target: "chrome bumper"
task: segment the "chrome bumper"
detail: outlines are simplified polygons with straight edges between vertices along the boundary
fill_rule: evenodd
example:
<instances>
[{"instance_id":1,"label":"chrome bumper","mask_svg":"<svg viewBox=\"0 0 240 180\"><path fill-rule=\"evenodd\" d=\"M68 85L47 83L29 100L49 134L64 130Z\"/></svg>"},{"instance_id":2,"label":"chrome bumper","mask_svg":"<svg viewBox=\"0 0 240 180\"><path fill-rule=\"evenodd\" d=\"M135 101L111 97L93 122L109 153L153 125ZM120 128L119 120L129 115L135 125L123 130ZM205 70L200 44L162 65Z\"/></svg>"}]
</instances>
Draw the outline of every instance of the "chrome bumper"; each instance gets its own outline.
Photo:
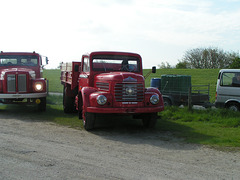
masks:
<instances>
[{"instance_id":1,"label":"chrome bumper","mask_svg":"<svg viewBox=\"0 0 240 180\"><path fill-rule=\"evenodd\" d=\"M47 92L43 92L45 93L36 93L20 94L0 94L0 99L8 99L23 98L38 98L45 97L47 96Z\"/></svg>"}]
</instances>

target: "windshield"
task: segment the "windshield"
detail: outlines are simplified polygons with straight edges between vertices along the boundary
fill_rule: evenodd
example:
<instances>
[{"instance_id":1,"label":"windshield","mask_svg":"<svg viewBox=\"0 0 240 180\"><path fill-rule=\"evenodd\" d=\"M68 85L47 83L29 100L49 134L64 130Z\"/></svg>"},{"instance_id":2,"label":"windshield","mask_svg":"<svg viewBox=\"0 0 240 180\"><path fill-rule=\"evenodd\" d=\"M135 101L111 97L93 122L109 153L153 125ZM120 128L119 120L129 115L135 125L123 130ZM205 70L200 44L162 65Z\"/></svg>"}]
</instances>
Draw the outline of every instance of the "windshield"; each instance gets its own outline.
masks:
<instances>
[{"instance_id":1,"label":"windshield","mask_svg":"<svg viewBox=\"0 0 240 180\"><path fill-rule=\"evenodd\" d=\"M121 71L136 72L140 72L140 61L138 57L130 56L111 55L96 55L94 56L93 57L93 71L102 71L106 72L111 71Z\"/></svg>"},{"instance_id":2,"label":"windshield","mask_svg":"<svg viewBox=\"0 0 240 180\"><path fill-rule=\"evenodd\" d=\"M22 56L16 55L0 55L0 66L37 66L38 64L38 56L30 55L20 55Z\"/></svg>"}]
</instances>

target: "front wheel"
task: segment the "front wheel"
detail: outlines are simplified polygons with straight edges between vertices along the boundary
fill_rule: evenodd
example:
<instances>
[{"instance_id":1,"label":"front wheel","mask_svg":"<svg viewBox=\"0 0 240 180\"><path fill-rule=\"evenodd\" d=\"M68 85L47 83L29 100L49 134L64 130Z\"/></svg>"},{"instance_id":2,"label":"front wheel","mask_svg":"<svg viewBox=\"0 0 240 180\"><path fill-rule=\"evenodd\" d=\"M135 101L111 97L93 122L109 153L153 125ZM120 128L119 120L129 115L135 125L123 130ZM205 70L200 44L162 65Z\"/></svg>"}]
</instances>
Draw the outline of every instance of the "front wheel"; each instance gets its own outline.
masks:
<instances>
[{"instance_id":1,"label":"front wheel","mask_svg":"<svg viewBox=\"0 0 240 180\"><path fill-rule=\"evenodd\" d=\"M40 103L38 105L38 111L42 112L46 111L46 97L42 97L44 98L40 98Z\"/></svg>"},{"instance_id":2,"label":"front wheel","mask_svg":"<svg viewBox=\"0 0 240 180\"><path fill-rule=\"evenodd\" d=\"M83 105L81 93L79 93L78 96L78 115L79 119L82 119L82 105Z\"/></svg>"},{"instance_id":3,"label":"front wheel","mask_svg":"<svg viewBox=\"0 0 240 180\"><path fill-rule=\"evenodd\" d=\"M96 114L92 113L90 113L86 112L85 114L85 118L83 120L83 125L86 131L87 130L88 131L93 129L94 127L95 120L96 116Z\"/></svg>"},{"instance_id":4,"label":"front wheel","mask_svg":"<svg viewBox=\"0 0 240 180\"><path fill-rule=\"evenodd\" d=\"M150 114L146 114L144 115L142 120L143 124L144 127L147 128L154 128L157 122L158 117L157 114L158 113L152 113Z\"/></svg>"}]
</instances>

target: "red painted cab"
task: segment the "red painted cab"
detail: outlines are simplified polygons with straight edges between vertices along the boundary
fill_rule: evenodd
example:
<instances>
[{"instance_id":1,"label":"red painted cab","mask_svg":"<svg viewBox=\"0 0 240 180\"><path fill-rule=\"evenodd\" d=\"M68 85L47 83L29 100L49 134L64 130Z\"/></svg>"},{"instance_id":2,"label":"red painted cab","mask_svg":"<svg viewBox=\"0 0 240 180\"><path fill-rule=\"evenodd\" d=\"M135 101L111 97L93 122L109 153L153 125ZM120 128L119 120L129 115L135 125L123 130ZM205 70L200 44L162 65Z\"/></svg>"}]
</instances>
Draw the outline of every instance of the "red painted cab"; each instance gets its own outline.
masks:
<instances>
[{"instance_id":1,"label":"red painted cab","mask_svg":"<svg viewBox=\"0 0 240 180\"><path fill-rule=\"evenodd\" d=\"M0 103L7 104L37 104L38 110L41 111L46 111L47 82L42 76L43 69L42 62L42 57L38 53L32 52L31 53L27 52L2 52L1 50L0 55Z\"/></svg>"}]
</instances>

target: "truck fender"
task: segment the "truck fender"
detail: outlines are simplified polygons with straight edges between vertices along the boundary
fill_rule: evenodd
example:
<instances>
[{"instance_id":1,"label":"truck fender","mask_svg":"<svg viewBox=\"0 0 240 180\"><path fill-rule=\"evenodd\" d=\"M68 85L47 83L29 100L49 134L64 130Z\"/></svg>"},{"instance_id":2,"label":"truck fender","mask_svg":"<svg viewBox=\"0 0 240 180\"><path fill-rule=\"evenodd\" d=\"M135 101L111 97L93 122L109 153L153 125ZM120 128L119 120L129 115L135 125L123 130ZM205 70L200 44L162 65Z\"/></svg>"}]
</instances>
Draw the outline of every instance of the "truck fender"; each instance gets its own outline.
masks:
<instances>
[{"instance_id":1,"label":"truck fender","mask_svg":"<svg viewBox=\"0 0 240 180\"><path fill-rule=\"evenodd\" d=\"M82 113L84 117L85 115L85 114L87 107L91 106L90 105L90 102L89 95L92 93L97 91L97 89L92 87L83 87L81 90L83 105Z\"/></svg>"},{"instance_id":2,"label":"truck fender","mask_svg":"<svg viewBox=\"0 0 240 180\"><path fill-rule=\"evenodd\" d=\"M145 92L153 92L159 95L159 99L163 106L164 102L163 97L161 93L158 88L153 87L149 87L145 89Z\"/></svg>"},{"instance_id":3,"label":"truck fender","mask_svg":"<svg viewBox=\"0 0 240 180\"><path fill-rule=\"evenodd\" d=\"M153 87L149 87L147 88L146 88L145 92L154 92L160 95L161 95L161 93L158 88Z\"/></svg>"}]
</instances>

